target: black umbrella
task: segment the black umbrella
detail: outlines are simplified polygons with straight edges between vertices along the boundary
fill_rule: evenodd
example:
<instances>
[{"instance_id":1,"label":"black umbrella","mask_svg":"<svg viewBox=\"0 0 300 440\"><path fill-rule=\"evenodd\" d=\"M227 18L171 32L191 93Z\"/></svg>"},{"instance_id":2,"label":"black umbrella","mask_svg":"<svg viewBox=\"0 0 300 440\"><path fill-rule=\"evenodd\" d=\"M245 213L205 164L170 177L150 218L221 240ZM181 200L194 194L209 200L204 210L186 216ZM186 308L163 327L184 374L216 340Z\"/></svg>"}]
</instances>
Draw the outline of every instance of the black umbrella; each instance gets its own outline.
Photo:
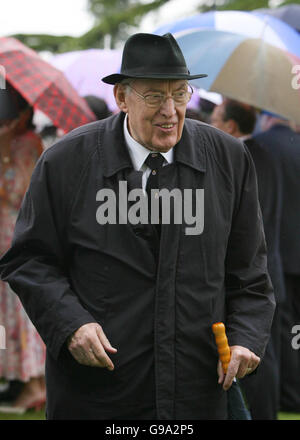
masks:
<instances>
[{"instance_id":1,"label":"black umbrella","mask_svg":"<svg viewBox=\"0 0 300 440\"><path fill-rule=\"evenodd\" d=\"M242 393L238 383L236 378L227 392L227 400L228 420L251 420L251 416L249 410L248 410ZM215 336L215 339L223 369L224 373L226 374L227 369L230 359L230 351L224 325L221 321L217 323L213 324L212 329Z\"/></svg>"},{"instance_id":2,"label":"black umbrella","mask_svg":"<svg viewBox=\"0 0 300 440\"><path fill-rule=\"evenodd\" d=\"M227 392L227 400L228 420L250 420L252 419L249 411L246 406L244 398L238 382L234 381L231 386Z\"/></svg>"}]
</instances>

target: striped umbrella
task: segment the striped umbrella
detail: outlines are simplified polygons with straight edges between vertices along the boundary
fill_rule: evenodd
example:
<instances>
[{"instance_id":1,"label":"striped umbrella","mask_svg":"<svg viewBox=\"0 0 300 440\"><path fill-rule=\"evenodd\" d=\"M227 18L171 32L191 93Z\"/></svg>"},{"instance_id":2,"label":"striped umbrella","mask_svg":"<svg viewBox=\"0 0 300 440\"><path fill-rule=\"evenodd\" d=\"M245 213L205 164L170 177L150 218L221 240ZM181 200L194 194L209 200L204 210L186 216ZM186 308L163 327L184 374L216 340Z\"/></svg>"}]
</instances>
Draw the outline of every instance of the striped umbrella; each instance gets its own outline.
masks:
<instances>
[{"instance_id":1,"label":"striped umbrella","mask_svg":"<svg viewBox=\"0 0 300 440\"><path fill-rule=\"evenodd\" d=\"M202 30L194 31L190 30L180 34L175 35L178 43L182 50L191 73L202 71L208 74L208 77L192 81L197 87L210 91L216 92L228 97L283 116L300 124L300 85L298 81L300 69L300 59L286 51L275 47L260 39L255 39L232 33L213 30Z\"/></svg>"}]
</instances>

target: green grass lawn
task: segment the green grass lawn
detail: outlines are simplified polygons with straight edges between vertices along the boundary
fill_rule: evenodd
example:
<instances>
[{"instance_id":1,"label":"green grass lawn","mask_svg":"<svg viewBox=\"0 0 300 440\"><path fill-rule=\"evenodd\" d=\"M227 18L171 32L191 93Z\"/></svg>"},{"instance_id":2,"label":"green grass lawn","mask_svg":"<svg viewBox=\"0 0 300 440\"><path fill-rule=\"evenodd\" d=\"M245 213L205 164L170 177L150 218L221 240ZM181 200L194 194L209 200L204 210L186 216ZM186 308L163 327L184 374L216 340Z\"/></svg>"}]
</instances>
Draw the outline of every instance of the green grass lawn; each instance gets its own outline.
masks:
<instances>
[{"instance_id":1,"label":"green grass lawn","mask_svg":"<svg viewBox=\"0 0 300 440\"><path fill-rule=\"evenodd\" d=\"M27 412L23 415L16 415L12 414L8 415L4 414L0 414L0 420L45 420L45 412L43 411L37 412L33 410ZM286 413L280 412L278 416L279 421L280 420L300 420L300 413Z\"/></svg>"},{"instance_id":2,"label":"green grass lawn","mask_svg":"<svg viewBox=\"0 0 300 440\"><path fill-rule=\"evenodd\" d=\"M1 414L0 412L0 420L45 420L45 412L43 411L39 411L31 410L22 415L14 414Z\"/></svg>"},{"instance_id":3,"label":"green grass lawn","mask_svg":"<svg viewBox=\"0 0 300 440\"><path fill-rule=\"evenodd\" d=\"M300 413L290 413L280 412L278 416L278 419L281 420L300 420Z\"/></svg>"}]
</instances>

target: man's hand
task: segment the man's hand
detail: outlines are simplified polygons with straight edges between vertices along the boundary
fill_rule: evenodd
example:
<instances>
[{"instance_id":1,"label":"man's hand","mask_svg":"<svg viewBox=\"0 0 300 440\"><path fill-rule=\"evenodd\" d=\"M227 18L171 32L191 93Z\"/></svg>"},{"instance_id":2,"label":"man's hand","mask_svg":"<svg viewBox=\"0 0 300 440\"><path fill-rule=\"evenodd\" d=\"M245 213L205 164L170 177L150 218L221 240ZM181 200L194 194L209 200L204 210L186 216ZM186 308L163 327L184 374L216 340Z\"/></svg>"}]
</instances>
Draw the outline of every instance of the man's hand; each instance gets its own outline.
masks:
<instances>
[{"instance_id":1,"label":"man's hand","mask_svg":"<svg viewBox=\"0 0 300 440\"><path fill-rule=\"evenodd\" d=\"M256 369L260 362L260 358L248 349L244 347L240 346L230 346L231 358L228 367L226 375L224 374L220 360L218 363L218 374L219 378L218 382L219 384L223 383L223 389L228 390L232 384L234 377L243 378L246 374L250 374Z\"/></svg>"},{"instance_id":2,"label":"man's hand","mask_svg":"<svg viewBox=\"0 0 300 440\"><path fill-rule=\"evenodd\" d=\"M113 348L107 338L99 324L95 323L89 323L82 326L70 336L67 342L68 348L76 361L83 365L95 367L106 368L111 371L114 369L114 365L106 353L106 351L113 354L117 352L117 349Z\"/></svg>"}]
</instances>

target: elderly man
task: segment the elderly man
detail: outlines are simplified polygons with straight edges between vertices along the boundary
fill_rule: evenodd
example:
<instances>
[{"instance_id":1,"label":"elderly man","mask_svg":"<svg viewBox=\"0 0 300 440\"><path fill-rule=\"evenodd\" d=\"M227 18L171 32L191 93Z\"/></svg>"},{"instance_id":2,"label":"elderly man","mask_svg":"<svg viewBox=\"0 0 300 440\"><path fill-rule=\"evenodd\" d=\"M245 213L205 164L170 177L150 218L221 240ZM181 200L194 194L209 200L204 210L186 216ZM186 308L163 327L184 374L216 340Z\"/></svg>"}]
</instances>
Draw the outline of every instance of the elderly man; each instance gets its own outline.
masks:
<instances>
[{"instance_id":1,"label":"elderly man","mask_svg":"<svg viewBox=\"0 0 300 440\"><path fill-rule=\"evenodd\" d=\"M273 291L267 271L264 235L258 201L254 167L249 155L240 142L205 124L185 119L186 107L191 95L187 80L203 76L190 74L180 49L172 35L135 34L125 44L120 74L114 74L102 79L113 86L116 101L121 111L118 115L76 129L46 151L36 168L17 223L12 247L0 262L2 278L10 283L22 300L25 308L47 345L47 418L56 419L227 419L226 393L235 376L242 377L256 368L264 352L268 338L274 309ZM226 322L232 358L225 378L219 366L217 375L218 355L211 329L212 324L219 319ZM147 194L151 202L148 213Z\"/></svg>"}]
</instances>

